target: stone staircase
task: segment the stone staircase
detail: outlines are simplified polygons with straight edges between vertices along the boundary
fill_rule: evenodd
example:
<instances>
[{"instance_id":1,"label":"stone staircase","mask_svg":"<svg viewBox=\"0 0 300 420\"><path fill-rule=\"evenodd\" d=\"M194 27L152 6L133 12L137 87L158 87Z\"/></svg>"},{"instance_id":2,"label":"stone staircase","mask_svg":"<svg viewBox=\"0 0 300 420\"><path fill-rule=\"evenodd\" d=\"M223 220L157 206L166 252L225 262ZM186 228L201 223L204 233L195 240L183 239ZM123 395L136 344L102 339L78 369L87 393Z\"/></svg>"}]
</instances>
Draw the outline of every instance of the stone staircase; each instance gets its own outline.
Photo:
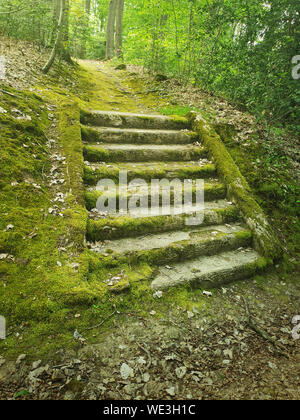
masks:
<instances>
[{"instance_id":1,"label":"stone staircase","mask_svg":"<svg viewBox=\"0 0 300 420\"><path fill-rule=\"evenodd\" d=\"M96 111L82 113L82 136L84 144L86 203L89 214L87 234L88 246L103 259L120 258L124 257L131 261L139 261L142 257L150 264L157 267L156 275L151 284L152 289L161 290L188 282L204 288L210 288L249 277L255 273L259 265L260 256L253 248L252 233L245 224L237 207L227 199L227 188L218 177L214 163L208 160L207 150L201 145L197 133L193 132L187 119L180 117L173 117ZM195 184L196 179L204 179L204 204L202 220L196 226L187 223L195 212L196 208L193 202L189 202L183 207L178 200L177 189L182 188L182 182L188 179L183 189L194 199L197 195ZM164 186L157 192L155 204L149 213L148 207L152 199L149 192L151 180L158 179L175 180L170 193L170 206L166 205L164 198ZM129 187L117 186L117 190L113 187L104 193L96 187L99 181L109 179L118 184L120 171L127 171ZM104 196L108 200L115 197L116 213L96 210L97 199ZM124 202L137 200L139 205L128 214L124 214Z\"/></svg>"}]
</instances>

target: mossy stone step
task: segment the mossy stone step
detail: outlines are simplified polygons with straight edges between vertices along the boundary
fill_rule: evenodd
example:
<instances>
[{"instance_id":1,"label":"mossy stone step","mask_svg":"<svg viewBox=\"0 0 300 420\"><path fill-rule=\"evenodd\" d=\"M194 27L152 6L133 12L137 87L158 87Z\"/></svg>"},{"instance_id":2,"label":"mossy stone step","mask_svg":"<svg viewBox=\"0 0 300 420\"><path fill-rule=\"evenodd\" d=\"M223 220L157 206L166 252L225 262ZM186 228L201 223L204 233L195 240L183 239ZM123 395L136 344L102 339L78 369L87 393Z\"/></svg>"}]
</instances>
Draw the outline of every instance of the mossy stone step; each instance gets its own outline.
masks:
<instances>
[{"instance_id":1,"label":"mossy stone step","mask_svg":"<svg viewBox=\"0 0 300 420\"><path fill-rule=\"evenodd\" d=\"M195 160L207 157L207 151L202 147L197 146L173 145L137 145L125 144L121 145L109 144L104 144L100 145L86 145L84 148L84 159L90 162L126 162L159 161L188 161Z\"/></svg>"},{"instance_id":2,"label":"mossy stone step","mask_svg":"<svg viewBox=\"0 0 300 420\"><path fill-rule=\"evenodd\" d=\"M149 182L153 179L187 179L204 179L216 177L216 170L215 165L205 159L204 161L176 162L134 162L106 163L104 162L100 164L97 163L91 164L87 161L84 170L84 181L86 185L95 185L102 179L111 179L118 183L120 171L127 171L128 182L138 178Z\"/></svg>"},{"instance_id":3,"label":"mossy stone step","mask_svg":"<svg viewBox=\"0 0 300 420\"><path fill-rule=\"evenodd\" d=\"M265 258L260 258L258 253L252 249L239 249L233 251L223 252L220 254L209 256L203 256L193 260L177 263L170 268L163 266L159 267L158 274L151 284L151 287L156 290L164 290L171 287L189 284L206 290L224 285L229 283L247 278L254 275L266 266Z\"/></svg>"},{"instance_id":4,"label":"mossy stone step","mask_svg":"<svg viewBox=\"0 0 300 420\"><path fill-rule=\"evenodd\" d=\"M163 130L129 129L109 127L94 127L82 126L82 137L84 142L91 143L99 142L101 143L124 144L124 143L135 144L190 144L198 141L199 135L194 132L186 130Z\"/></svg>"},{"instance_id":5,"label":"mossy stone step","mask_svg":"<svg viewBox=\"0 0 300 420\"><path fill-rule=\"evenodd\" d=\"M137 181L124 187L116 185L116 191L106 191L104 192L96 187L85 192L85 196L86 206L88 210L95 208L98 198L102 197L103 201L110 198L115 197L116 201L117 209L119 209L119 203L125 200L138 202L141 207L150 206L154 199L156 199L160 206L163 204L164 200L169 199L172 206L176 200L177 203L181 197L181 203L187 203L189 198L190 202L195 202L199 192L193 183L187 183L185 186L181 183L170 183L174 188L167 186L168 182L162 184L160 188L153 190L153 196L155 193L155 198L152 197L152 193L151 184L148 184L142 180ZM226 197L226 189L225 185L219 182L206 182L204 184L204 197L205 201L209 201L223 199ZM178 199L178 193L180 194Z\"/></svg>"},{"instance_id":6,"label":"mossy stone step","mask_svg":"<svg viewBox=\"0 0 300 420\"><path fill-rule=\"evenodd\" d=\"M101 218L89 219L87 229L87 239L92 242L108 239L113 239L129 237L135 237L144 234L173 231L190 227L191 217L195 214L195 207L191 206L189 211L185 211L171 207L172 214L163 214L162 211L165 210L161 207L156 208L157 215L153 216L147 216L143 209L137 209L135 213L123 216L118 213L114 215L105 216ZM228 204L223 200L205 203L205 208L203 214L203 218L198 223L193 218L192 222L199 226L209 226L237 222L241 219L239 211L233 204Z\"/></svg>"},{"instance_id":7,"label":"mossy stone step","mask_svg":"<svg viewBox=\"0 0 300 420\"><path fill-rule=\"evenodd\" d=\"M252 242L252 237L251 232L241 225L221 225L188 230L180 230L172 232L145 235L134 238L129 238L93 243L88 243L89 248L105 259L106 257L108 265L113 260L124 258L132 263L139 261L143 259L152 264L158 265L163 264L167 264L190 259L205 255L214 255L221 252L233 250L243 247L251 246Z\"/></svg>"},{"instance_id":8,"label":"mossy stone step","mask_svg":"<svg viewBox=\"0 0 300 420\"><path fill-rule=\"evenodd\" d=\"M185 117L175 116L167 116L148 114L135 114L118 112L108 111L85 111L81 110L81 124L87 125L105 127L142 128L140 129L153 129L174 130L189 129L190 125L189 121Z\"/></svg>"}]
</instances>

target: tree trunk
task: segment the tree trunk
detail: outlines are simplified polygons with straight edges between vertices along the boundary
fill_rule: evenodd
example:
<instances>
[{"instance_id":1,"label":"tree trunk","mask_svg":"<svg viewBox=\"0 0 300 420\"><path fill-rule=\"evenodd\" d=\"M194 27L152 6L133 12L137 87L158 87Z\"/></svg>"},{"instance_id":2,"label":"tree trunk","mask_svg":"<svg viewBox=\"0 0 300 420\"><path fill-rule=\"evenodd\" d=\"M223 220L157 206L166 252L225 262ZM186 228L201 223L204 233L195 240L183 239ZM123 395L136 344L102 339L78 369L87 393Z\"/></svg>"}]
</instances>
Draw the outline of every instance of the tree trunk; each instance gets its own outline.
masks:
<instances>
[{"instance_id":1,"label":"tree trunk","mask_svg":"<svg viewBox=\"0 0 300 420\"><path fill-rule=\"evenodd\" d=\"M88 26L91 10L91 0L84 0L84 6L85 12L84 21ZM83 39L82 41L80 55L82 59L86 58L86 39Z\"/></svg>"},{"instance_id":2,"label":"tree trunk","mask_svg":"<svg viewBox=\"0 0 300 420\"><path fill-rule=\"evenodd\" d=\"M60 3L59 5L59 0L52 0L52 28L50 40L50 46L52 46L54 45L57 32L57 29L59 17L60 7L59 9Z\"/></svg>"},{"instance_id":3,"label":"tree trunk","mask_svg":"<svg viewBox=\"0 0 300 420\"><path fill-rule=\"evenodd\" d=\"M117 0L110 0L108 16L107 24L106 43L106 58L108 59L112 59L114 55L114 33L116 16L116 12Z\"/></svg>"},{"instance_id":4,"label":"tree trunk","mask_svg":"<svg viewBox=\"0 0 300 420\"><path fill-rule=\"evenodd\" d=\"M55 42L50 56L48 61L45 65L42 70L46 75L52 66L56 56L58 52L61 47L61 42L63 38L63 28L65 4L65 0L61 0L59 1L60 7L60 14L58 23L57 28L57 34Z\"/></svg>"},{"instance_id":5,"label":"tree trunk","mask_svg":"<svg viewBox=\"0 0 300 420\"><path fill-rule=\"evenodd\" d=\"M172 5L174 17L175 33L175 40L176 54L178 69L179 78L181 73L180 62L180 56L178 46L178 30L177 19L176 10L174 2L174 0L172 0Z\"/></svg>"},{"instance_id":6,"label":"tree trunk","mask_svg":"<svg viewBox=\"0 0 300 420\"><path fill-rule=\"evenodd\" d=\"M73 64L69 50L69 19L70 7L69 0L64 0L63 3L64 3L63 22L62 47L61 50L61 54L62 58L70 64Z\"/></svg>"},{"instance_id":7,"label":"tree trunk","mask_svg":"<svg viewBox=\"0 0 300 420\"><path fill-rule=\"evenodd\" d=\"M122 36L123 22L124 4L124 0L117 0L116 21L116 56L123 59L122 42Z\"/></svg>"},{"instance_id":8,"label":"tree trunk","mask_svg":"<svg viewBox=\"0 0 300 420\"><path fill-rule=\"evenodd\" d=\"M160 17L159 27L159 31L157 41L158 46L156 51L156 55L154 63L154 71L157 72L164 72L165 68L165 48L163 45L164 41L166 37L166 27L168 20L168 15L164 14Z\"/></svg>"}]
</instances>

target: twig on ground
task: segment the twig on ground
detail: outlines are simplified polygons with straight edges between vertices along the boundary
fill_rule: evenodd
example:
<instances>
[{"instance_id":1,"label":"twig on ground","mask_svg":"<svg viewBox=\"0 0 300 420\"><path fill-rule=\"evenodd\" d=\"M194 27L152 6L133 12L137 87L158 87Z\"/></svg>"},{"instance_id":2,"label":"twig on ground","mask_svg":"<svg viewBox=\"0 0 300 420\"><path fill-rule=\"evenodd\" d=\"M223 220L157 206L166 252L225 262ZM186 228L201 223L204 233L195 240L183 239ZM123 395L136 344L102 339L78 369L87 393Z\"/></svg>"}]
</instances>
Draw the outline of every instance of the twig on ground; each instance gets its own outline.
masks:
<instances>
[{"instance_id":1,"label":"twig on ground","mask_svg":"<svg viewBox=\"0 0 300 420\"><path fill-rule=\"evenodd\" d=\"M115 310L115 311L106 318L100 323L94 326L90 327L87 328L82 331L85 331L98 328L100 327L111 318L117 313L119 312Z\"/></svg>"},{"instance_id":2,"label":"twig on ground","mask_svg":"<svg viewBox=\"0 0 300 420\"><path fill-rule=\"evenodd\" d=\"M18 95L16 95L9 92L5 90L1 89L0 88L0 92L3 92L1 93L6 94L12 97L17 98L22 98Z\"/></svg>"},{"instance_id":3,"label":"twig on ground","mask_svg":"<svg viewBox=\"0 0 300 420\"><path fill-rule=\"evenodd\" d=\"M268 335L268 333L261 328L256 324L255 323L251 314L250 311L248 303L244 297L242 297L244 303L246 315L247 315L247 321L246 321L249 327L258 334L262 336L265 340L271 342L274 346L279 354L285 357L289 358L289 356L287 352L285 347L275 339Z\"/></svg>"},{"instance_id":4,"label":"twig on ground","mask_svg":"<svg viewBox=\"0 0 300 420\"><path fill-rule=\"evenodd\" d=\"M138 347L144 351L147 355L149 360L147 365L147 369L149 369L151 367L152 361L151 356L149 350L148 350L140 344L137 342Z\"/></svg>"}]
</instances>

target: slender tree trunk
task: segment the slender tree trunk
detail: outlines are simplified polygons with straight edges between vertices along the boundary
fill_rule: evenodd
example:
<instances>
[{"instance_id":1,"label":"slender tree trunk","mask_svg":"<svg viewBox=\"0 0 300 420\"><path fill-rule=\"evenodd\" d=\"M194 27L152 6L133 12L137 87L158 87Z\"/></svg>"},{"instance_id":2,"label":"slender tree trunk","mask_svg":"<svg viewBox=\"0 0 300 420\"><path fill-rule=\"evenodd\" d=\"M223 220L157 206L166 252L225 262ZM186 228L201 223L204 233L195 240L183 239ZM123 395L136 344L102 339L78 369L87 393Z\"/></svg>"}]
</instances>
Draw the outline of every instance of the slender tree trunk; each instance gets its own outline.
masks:
<instances>
[{"instance_id":1,"label":"slender tree trunk","mask_svg":"<svg viewBox=\"0 0 300 420\"><path fill-rule=\"evenodd\" d=\"M166 31L166 27L168 20L168 15L164 14L160 16L160 24L159 22L160 27L157 42L158 40L160 45L159 45L157 50L157 54L155 62L155 66L154 71L157 72L164 72L165 66L165 48L163 45L164 39L165 41L166 34L165 29Z\"/></svg>"},{"instance_id":2,"label":"slender tree trunk","mask_svg":"<svg viewBox=\"0 0 300 420\"><path fill-rule=\"evenodd\" d=\"M122 42L122 36L123 22L124 4L124 0L117 0L116 21L116 56L123 59Z\"/></svg>"},{"instance_id":3,"label":"slender tree trunk","mask_svg":"<svg viewBox=\"0 0 300 420\"><path fill-rule=\"evenodd\" d=\"M194 4L191 0L190 8L189 23L188 32L188 36L187 49L185 54L184 69L184 75L187 76L187 81L189 81L191 72L192 50L191 52L192 34L192 28L194 12Z\"/></svg>"},{"instance_id":4,"label":"slender tree trunk","mask_svg":"<svg viewBox=\"0 0 300 420\"><path fill-rule=\"evenodd\" d=\"M63 14L63 26L62 43L61 54L62 58L70 64L73 64L70 53L69 48L69 22L70 4L69 0L63 0L64 6L63 4L64 9Z\"/></svg>"},{"instance_id":5,"label":"slender tree trunk","mask_svg":"<svg viewBox=\"0 0 300 420\"><path fill-rule=\"evenodd\" d=\"M65 0L60 0L60 14L57 29L57 34L55 42L50 56L48 61L45 65L42 70L46 75L52 66L56 56L58 52L61 47L61 42L63 38L63 30L64 12Z\"/></svg>"},{"instance_id":6,"label":"slender tree trunk","mask_svg":"<svg viewBox=\"0 0 300 420\"><path fill-rule=\"evenodd\" d=\"M87 22L88 25L89 21L91 10L91 0L84 0L85 16L85 18ZM86 58L86 42L85 38L82 42L81 48L81 52L80 54L83 59Z\"/></svg>"},{"instance_id":7,"label":"slender tree trunk","mask_svg":"<svg viewBox=\"0 0 300 420\"><path fill-rule=\"evenodd\" d=\"M177 18L176 11L175 7L174 0L172 0L172 5L174 17L175 35L176 56L177 60L178 70L179 78L181 73L180 62L180 56L178 46L178 31Z\"/></svg>"},{"instance_id":8,"label":"slender tree trunk","mask_svg":"<svg viewBox=\"0 0 300 420\"><path fill-rule=\"evenodd\" d=\"M106 43L106 58L108 59L112 59L114 55L114 32L115 28L116 12L117 0L110 0L108 16L107 24Z\"/></svg>"},{"instance_id":9,"label":"slender tree trunk","mask_svg":"<svg viewBox=\"0 0 300 420\"><path fill-rule=\"evenodd\" d=\"M52 0L52 28L50 40L50 45L52 46L54 45L57 32L57 29L59 17L60 8L59 10L59 0Z\"/></svg>"},{"instance_id":10,"label":"slender tree trunk","mask_svg":"<svg viewBox=\"0 0 300 420\"><path fill-rule=\"evenodd\" d=\"M88 15L90 15L91 9L91 0L85 0L85 10Z\"/></svg>"}]
</instances>

